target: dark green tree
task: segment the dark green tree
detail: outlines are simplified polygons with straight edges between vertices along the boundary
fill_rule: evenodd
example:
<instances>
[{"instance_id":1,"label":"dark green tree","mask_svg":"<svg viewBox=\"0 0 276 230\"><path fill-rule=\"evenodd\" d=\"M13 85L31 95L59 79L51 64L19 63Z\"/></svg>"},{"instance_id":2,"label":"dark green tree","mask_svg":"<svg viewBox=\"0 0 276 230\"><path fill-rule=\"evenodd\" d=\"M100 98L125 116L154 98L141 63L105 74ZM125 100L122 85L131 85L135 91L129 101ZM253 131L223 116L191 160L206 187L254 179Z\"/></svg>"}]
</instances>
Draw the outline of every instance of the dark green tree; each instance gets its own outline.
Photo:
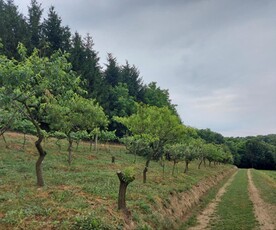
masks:
<instances>
[{"instance_id":1,"label":"dark green tree","mask_svg":"<svg viewBox=\"0 0 276 230\"><path fill-rule=\"evenodd\" d=\"M43 41L43 45L45 50L45 54L48 56L52 54L53 52L58 50L65 51L69 51L70 47L70 39L71 35L70 30L68 26L62 26L62 20L58 15L53 6L50 6L48 14L48 18L43 22L42 27Z\"/></svg>"},{"instance_id":2,"label":"dark green tree","mask_svg":"<svg viewBox=\"0 0 276 230\"><path fill-rule=\"evenodd\" d=\"M120 67L118 66L117 59L110 53L108 53L106 68L104 72L104 77L107 83L113 87L117 85L120 81Z\"/></svg>"},{"instance_id":3,"label":"dark green tree","mask_svg":"<svg viewBox=\"0 0 276 230\"><path fill-rule=\"evenodd\" d=\"M72 69L80 75L81 75L83 66L83 64L85 61L85 49L81 35L77 32L76 31L74 35L72 38L71 42L70 57L70 61L72 65Z\"/></svg>"},{"instance_id":4,"label":"dark green tree","mask_svg":"<svg viewBox=\"0 0 276 230\"><path fill-rule=\"evenodd\" d=\"M143 87L142 80L139 76L139 71L134 65L132 66L129 65L128 61L126 61L126 64L121 67L121 82L126 84L128 89L129 95L133 97L136 101L141 101L142 99Z\"/></svg>"},{"instance_id":5,"label":"dark green tree","mask_svg":"<svg viewBox=\"0 0 276 230\"><path fill-rule=\"evenodd\" d=\"M83 63L82 70L81 74L85 80L88 93L89 97L95 98L99 101L100 101L102 94L105 93L105 85L103 81L100 63L99 64L100 59L98 56L98 51L97 53L94 49L94 43L92 38L88 33L84 39L84 49L85 59Z\"/></svg>"},{"instance_id":6,"label":"dark green tree","mask_svg":"<svg viewBox=\"0 0 276 230\"><path fill-rule=\"evenodd\" d=\"M13 0L9 0L6 2L2 0L0 0L0 38L3 45L2 53L6 55L9 58L14 58L18 59L19 57L18 53L17 52L17 47L19 42L26 44L28 39L27 32L27 24L23 16L23 15L18 12L18 7L15 5Z\"/></svg>"},{"instance_id":7,"label":"dark green tree","mask_svg":"<svg viewBox=\"0 0 276 230\"><path fill-rule=\"evenodd\" d=\"M43 11L42 7L41 9L41 4L39 3L35 0L31 0L31 4L28 8L28 31L29 35L28 46L29 51L32 52L34 48L41 48L40 45L41 45L42 27L41 19Z\"/></svg>"}]
</instances>

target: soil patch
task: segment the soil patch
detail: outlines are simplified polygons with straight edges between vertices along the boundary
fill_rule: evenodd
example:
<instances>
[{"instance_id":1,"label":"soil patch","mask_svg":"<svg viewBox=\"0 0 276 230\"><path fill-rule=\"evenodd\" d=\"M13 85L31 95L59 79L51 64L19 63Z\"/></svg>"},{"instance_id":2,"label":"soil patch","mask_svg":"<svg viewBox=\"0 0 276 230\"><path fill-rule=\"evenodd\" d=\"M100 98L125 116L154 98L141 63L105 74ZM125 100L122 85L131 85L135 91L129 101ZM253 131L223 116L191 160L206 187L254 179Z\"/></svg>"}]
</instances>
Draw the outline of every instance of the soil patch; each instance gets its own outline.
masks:
<instances>
[{"instance_id":1,"label":"soil patch","mask_svg":"<svg viewBox=\"0 0 276 230\"><path fill-rule=\"evenodd\" d=\"M249 182L248 189L250 197L251 200L254 206L254 212L256 217L260 224L260 229L263 230L275 230L276 228L276 222L275 215L273 218L273 213L276 213L276 207L263 201L263 200L260 196L259 192L255 186L253 182L251 174L251 170L248 170L247 173Z\"/></svg>"}]
</instances>

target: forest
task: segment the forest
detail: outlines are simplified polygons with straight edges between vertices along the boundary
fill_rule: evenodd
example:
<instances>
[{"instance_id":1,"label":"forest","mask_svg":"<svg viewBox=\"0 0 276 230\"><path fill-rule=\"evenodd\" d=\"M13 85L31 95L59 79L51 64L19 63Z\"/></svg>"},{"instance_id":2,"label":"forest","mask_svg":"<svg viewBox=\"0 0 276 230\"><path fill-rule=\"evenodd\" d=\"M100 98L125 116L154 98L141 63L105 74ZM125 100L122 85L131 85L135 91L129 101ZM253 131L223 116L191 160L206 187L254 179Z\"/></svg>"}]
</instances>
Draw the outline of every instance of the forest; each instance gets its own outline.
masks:
<instances>
[{"instance_id":1,"label":"forest","mask_svg":"<svg viewBox=\"0 0 276 230\"><path fill-rule=\"evenodd\" d=\"M51 136L62 139L67 139L69 145L68 162L72 162L72 145L80 140L119 142L125 144L129 152L146 157L147 161L144 170L144 181L151 160L160 160L165 159L176 163L181 160L185 161L187 170L190 161L196 158L205 164L205 160L210 163L232 163L239 167L276 170L276 134L245 137L225 137L209 129L197 129L183 123L177 111L177 105L173 104L167 89L161 89L155 81L145 85L136 65L127 62L123 64L118 63L114 54L108 53L106 63L102 66L97 52L94 48L93 37L89 34L83 36L77 32L73 33L68 25L63 25L62 20L53 6L49 8L45 19L41 18L44 11L42 4L35 0L31 0L27 15L22 15L12 0L0 0L0 114L1 136L5 139L5 131L9 130L36 135L38 139L35 144L39 154L39 158L37 162L38 184L43 185L44 183L39 166L46 155L46 151L42 147L41 143L46 136Z\"/></svg>"}]
</instances>

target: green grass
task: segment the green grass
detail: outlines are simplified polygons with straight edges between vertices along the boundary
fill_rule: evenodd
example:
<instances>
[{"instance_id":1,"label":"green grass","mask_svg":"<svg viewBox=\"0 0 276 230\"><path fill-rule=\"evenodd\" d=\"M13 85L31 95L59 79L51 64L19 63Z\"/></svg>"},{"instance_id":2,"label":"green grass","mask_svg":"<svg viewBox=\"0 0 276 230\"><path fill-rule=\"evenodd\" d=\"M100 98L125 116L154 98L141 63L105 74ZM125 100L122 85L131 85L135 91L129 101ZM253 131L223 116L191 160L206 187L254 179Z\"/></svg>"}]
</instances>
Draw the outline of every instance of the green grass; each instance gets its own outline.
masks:
<instances>
[{"instance_id":1,"label":"green grass","mask_svg":"<svg viewBox=\"0 0 276 230\"><path fill-rule=\"evenodd\" d=\"M197 225L198 224L197 219L197 215L206 208L211 201L216 197L216 195L221 187L225 184L231 175L227 176L222 180L215 186L210 189L200 200L199 204L192 210L191 211L187 220L180 226L179 230L185 230Z\"/></svg>"},{"instance_id":2,"label":"green grass","mask_svg":"<svg viewBox=\"0 0 276 230\"><path fill-rule=\"evenodd\" d=\"M240 169L236 175L232 183L228 186L226 193L222 197L222 199L217 208L215 213L215 217L213 221L212 220L210 224L211 229L215 230L219 230L223 229L226 230L250 230L255 228L259 225L255 219L253 211L253 205L249 197L248 190L248 186L247 171L244 169Z\"/></svg>"},{"instance_id":3,"label":"green grass","mask_svg":"<svg viewBox=\"0 0 276 230\"><path fill-rule=\"evenodd\" d=\"M264 201L273 205L276 205L276 171L255 170L254 170L252 170L252 175L253 181L258 190L259 190L261 197Z\"/></svg>"},{"instance_id":4,"label":"green grass","mask_svg":"<svg viewBox=\"0 0 276 230\"><path fill-rule=\"evenodd\" d=\"M48 228L69 229L73 226L102 226L109 229L120 229L125 223L122 213L117 211L117 200L119 181L116 174L117 170L121 170L131 165L136 169L136 180L129 185L127 193L127 205L137 226L141 229L171 229L173 220L169 217L161 216L158 210L163 207L163 203L169 203L168 197L173 193L186 191L199 181L222 172L229 168L229 166L203 167L198 171L197 162L191 163L189 174L184 174L184 164L179 163L177 176L171 176L172 168L172 163L167 161L164 178L162 174L162 168L158 162L151 162L149 169L147 183L142 184L142 173L145 163L145 158L137 157L136 164L133 164L134 156L125 153L125 149L121 146L111 146L111 151L107 151L105 146L100 146L99 152L89 151L89 143L81 143L77 151L73 151L73 161L70 167L67 162L67 141L61 141L62 147L60 152L54 140L50 139L43 143L47 155L43 163L43 169L46 186L40 188L36 187L35 164L38 157L34 144L36 138L32 136L27 136L27 144L24 151L22 147L23 135L8 133L6 137L10 149L5 148L4 142L0 139L0 226L6 229L39 229ZM111 163L111 156L116 157L116 164Z\"/></svg>"}]
</instances>

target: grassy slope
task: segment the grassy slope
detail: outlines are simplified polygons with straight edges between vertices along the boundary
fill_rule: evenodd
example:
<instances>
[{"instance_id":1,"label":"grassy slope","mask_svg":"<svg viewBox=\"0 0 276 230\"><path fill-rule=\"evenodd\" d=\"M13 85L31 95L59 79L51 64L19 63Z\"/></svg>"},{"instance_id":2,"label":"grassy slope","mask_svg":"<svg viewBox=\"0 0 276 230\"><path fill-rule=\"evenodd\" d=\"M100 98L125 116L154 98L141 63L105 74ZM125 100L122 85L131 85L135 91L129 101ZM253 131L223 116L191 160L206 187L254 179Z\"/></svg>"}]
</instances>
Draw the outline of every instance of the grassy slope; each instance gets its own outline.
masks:
<instances>
[{"instance_id":1,"label":"grassy slope","mask_svg":"<svg viewBox=\"0 0 276 230\"><path fill-rule=\"evenodd\" d=\"M168 219L159 216L156 210L156 200L167 200L169 195L175 191L179 192L186 191L200 180L223 171L227 166L208 167L198 170L196 163L191 164L190 172L186 176L183 172L185 164L179 164L177 177L171 177L172 164L168 162L166 167L164 179L160 165L156 162L151 162L148 174L148 184L142 184L142 170L146 161L138 156L136 164L132 164L134 157L125 153L124 147L112 146L110 152L103 148L97 153L89 151L89 144L83 142L76 153L75 150L72 166L67 166L67 142L62 142L62 151L60 152L55 144L55 140L51 139L44 143L47 154L43 164L44 174L46 184L45 188L37 188L34 167L37 155L34 145L35 137L29 136L25 150L22 150L23 136L17 134L9 133L6 137L10 148L6 149L3 140L0 141L0 224L4 229L16 227L26 229L49 229L54 228L67 229L77 223L78 226L83 225L97 226L104 225L110 228L124 225L123 214L117 211L117 197L119 181L116 175L116 171L132 165L137 172L136 179L129 187L127 195L127 205L131 211L133 220L140 229L150 225L154 228L161 228L165 225L169 226ZM117 163L111 164L111 158L114 154Z\"/></svg>"},{"instance_id":2,"label":"grassy slope","mask_svg":"<svg viewBox=\"0 0 276 230\"><path fill-rule=\"evenodd\" d=\"M253 205L249 197L248 191L247 189L248 185L247 172L245 169L240 169L236 175L232 183L228 188L226 192L222 197L222 201L219 204L215 213L216 217L211 224L211 229L215 229L220 230L222 229L227 230L227 229L231 230L252 229L256 228L259 225L255 219L253 211Z\"/></svg>"}]
</instances>

